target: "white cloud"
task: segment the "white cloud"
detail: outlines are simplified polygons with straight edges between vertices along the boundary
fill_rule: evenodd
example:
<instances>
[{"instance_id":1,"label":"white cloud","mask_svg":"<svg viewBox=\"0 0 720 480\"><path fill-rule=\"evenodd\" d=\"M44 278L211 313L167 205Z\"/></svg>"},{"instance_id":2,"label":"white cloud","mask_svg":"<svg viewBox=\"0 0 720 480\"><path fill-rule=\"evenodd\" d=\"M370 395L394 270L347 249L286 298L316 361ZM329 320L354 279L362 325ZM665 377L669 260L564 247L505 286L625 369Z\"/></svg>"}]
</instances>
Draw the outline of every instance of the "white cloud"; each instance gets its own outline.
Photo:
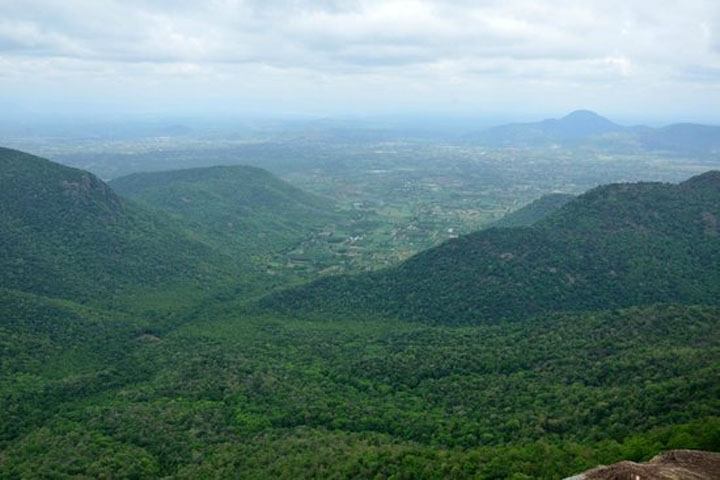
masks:
<instances>
[{"instance_id":1,"label":"white cloud","mask_svg":"<svg viewBox=\"0 0 720 480\"><path fill-rule=\"evenodd\" d=\"M279 99L285 104L339 111L345 106L373 109L393 105L439 108L456 97L468 98L467 107L489 105L512 108L544 99L546 110L559 110L567 103L605 100L609 109L642 108L641 100L658 109L653 94L666 102L683 101L693 108L720 106L715 73L720 69L720 7L715 0L658 1L642 0L453 1L431 0L244 0L173 1L165 0L0 0L0 95L26 96L63 85L68 95L87 96L152 94L167 103L186 93L199 98L204 87L210 96L226 95L239 103ZM167 90L152 92L147 86L168 85Z\"/></svg>"}]
</instances>

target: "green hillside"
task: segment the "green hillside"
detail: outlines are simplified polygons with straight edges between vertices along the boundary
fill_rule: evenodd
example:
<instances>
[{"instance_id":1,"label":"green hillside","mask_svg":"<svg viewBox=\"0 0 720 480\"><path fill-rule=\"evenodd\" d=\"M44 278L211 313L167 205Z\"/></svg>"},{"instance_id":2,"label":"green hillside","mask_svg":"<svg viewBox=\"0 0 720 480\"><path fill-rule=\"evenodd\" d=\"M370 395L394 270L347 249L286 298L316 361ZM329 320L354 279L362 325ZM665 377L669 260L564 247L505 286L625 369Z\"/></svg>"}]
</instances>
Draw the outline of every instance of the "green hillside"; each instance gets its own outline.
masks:
<instances>
[{"instance_id":1,"label":"green hillside","mask_svg":"<svg viewBox=\"0 0 720 480\"><path fill-rule=\"evenodd\" d=\"M63 166L35 156L8 149L0 149L0 269L3 273L0 287L14 289L54 297L80 300L106 298L132 290L177 287L202 289L204 284L230 278L230 274L237 271L232 262L217 253L208 245L195 239L175 221L166 215L152 212L118 196L104 183L88 172Z\"/></svg>"},{"instance_id":2,"label":"green hillside","mask_svg":"<svg viewBox=\"0 0 720 480\"><path fill-rule=\"evenodd\" d=\"M519 209L509 213L498 220L491 223L489 226L494 227L512 227L529 226L546 217L572 200L576 197L574 195L556 193L543 196L524 206Z\"/></svg>"},{"instance_id":3,"label":"green hillside","mask_svg":"<svg viewBox=\"0 0 720 480\"><path fill-rule=\"evenodd\" d=\"M65 300L50 299L30 294L0 288L0 392L0 407L4 413L0 418L0 449L23 432L37 427L46 419L59 412L63 404L84 400L108 389L115 389L130 381L139 379L138 373L127 370L127 344L141 335L151 324L144 319L81 306Z\"/></svg>"},{"instance_id":4,"label":"green hillside","mask_svg":"<svg viewBox=\"0 0 720 480\"><path fill-rule=\"evenodd\" d=\"M335 219L332 202L312 195L290 185L264 170L255 167L241 166L219 166L174 171L133 174L113 180L109 184L120 194L149 206L165 211L182 220L216 247L233 254L242 253L262 254L279 251L295 244L307 236L310 231L320 228Z\"/></svg>"},{"instance_id":5,"label":"green hillside","mask_svg":"<svg viewBox=\"0 0 720 480\"><path fill-rule=\"evenodd\" d=\"M308 285L269 296L262 301L263 305L277 311L291 312L378 313L390 317L448 323L496 321L502 318L519 318L550 311L608 309L661 302L700 303L717 304L720 296L720 173L712 171L677 185L653 183L618 184L599 187L579 197L531 227L513 228L492 228L458 238L416 255L397 267L357 276L326 277Z\"/></svg>"}]
</instances>

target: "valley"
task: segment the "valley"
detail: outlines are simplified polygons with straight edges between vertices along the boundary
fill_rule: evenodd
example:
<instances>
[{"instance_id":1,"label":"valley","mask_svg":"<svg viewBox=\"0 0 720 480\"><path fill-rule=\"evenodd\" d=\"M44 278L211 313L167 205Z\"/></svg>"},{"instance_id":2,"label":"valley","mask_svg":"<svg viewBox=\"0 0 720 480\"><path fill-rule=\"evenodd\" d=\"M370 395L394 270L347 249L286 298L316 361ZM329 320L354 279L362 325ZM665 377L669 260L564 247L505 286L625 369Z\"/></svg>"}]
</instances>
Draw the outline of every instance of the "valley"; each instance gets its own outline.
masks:
<instances>
[{"instance_id":1,"label":"valley","mask_svg":"<svg viewBox=\"0 0 720 480\"><path fill-rule=\"evenodd\" d=\"M555 479L623 460L645 461L670 448L720 451L720 229L720 178L713 152L679 155L648 150L613 152L584 144L505 148L452 142L271 140L210 150L186 136L172 152L142 147L146 140L115 142L109 151L99 142L51 147L35 139L33 151L46 151L51 160L6 148L0 149L0 410L0 478L408 478Z\"/></svg>"},{"instance_id":2,"label":"valley","mask_svg":"<svg viewBox=\"0 0 720 480\"><path fill-rule=\"evenodd\" d=\"M677 182L715 167L720 161L716 150L690 151L657 150L619 143L600 144L593 142L569 145L545 142L503 146L480 143L468 138L469 133L457 132L437 139L421 132L376 131L363 124L331 124L320 127L296 127L267 126L230 129L201 129L180 136L126 135L92 138L78 134L62 141L41 135L9 136L7 144L92 173L109 182L134 173L229 165L248 165L265 169L298 188L331 201L339 215L266 262L272 270L289 270L299 277L310 278L319 273L338 273L371 270L391 265L446 240L480 229L546 194L560 193L577 195L599 184L634 181Z\"/></svg>"}]
</instances>

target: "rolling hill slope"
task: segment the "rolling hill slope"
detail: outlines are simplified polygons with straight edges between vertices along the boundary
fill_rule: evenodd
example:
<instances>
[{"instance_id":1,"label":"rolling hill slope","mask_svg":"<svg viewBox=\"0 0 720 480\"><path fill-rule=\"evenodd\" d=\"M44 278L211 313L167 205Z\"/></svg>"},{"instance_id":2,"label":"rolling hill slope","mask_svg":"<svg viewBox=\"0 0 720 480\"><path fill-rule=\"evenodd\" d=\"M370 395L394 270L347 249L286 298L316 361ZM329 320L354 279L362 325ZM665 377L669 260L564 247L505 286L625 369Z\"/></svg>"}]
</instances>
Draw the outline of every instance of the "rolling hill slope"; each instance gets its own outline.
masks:
<instances>
[{"instance_id":1,"label":"rolling hill slope","mask_svg":"<svg viewBox=\"0 0 720 480\"><path fill-rule=\"evenodd\" d=\"M547 312L566 310L599 310L661 302L718 304L720 295L720 172L712 171L677 185L656 183L616 184L596 188L577 198L531 227L488 229L458 238L416 255L397 267L355 276L326 277L304 286L270 295L260 302L265 307L285 312L375 313L391 317L445 323L485 322L506 318L516 319Z\"/></svg>"},{"instance_id":2,"label":"rolling hill slope","mask_svg":"<svg viewBox=\"0 0 720 480\"><path fill-rule=\"evenodd\" d=\"M166 288L170 286L192 285L201 289L204 284L230 278L238 272L235 265L208 245L195 239L175 221L166 215L150 211L117 195L104 183L88 172L63 166L16 150L0 149L0 269L3 273L0 287L48 296L79 300L111 296L128 290Z\"/></svg>"},{"instance_id":3,"label":"rolling hill slope","mask_svg":"<svg viewBox=\"0 0 720 480\"><path fill-rule=\"evenodd\" d=\"M256 167L240 166L217 166L213 167L160 172L134 174L113 180L109 183L118 193L148 206L162 210L187 223L193 231L201 233L207 241L223 251L234 254L241 252L259 254L279 251L292 245L306 236L311 230L319 228L336 218L332 204L329 200L314 196L288 184L266 171Z\"/></svg>"}]
</instances>

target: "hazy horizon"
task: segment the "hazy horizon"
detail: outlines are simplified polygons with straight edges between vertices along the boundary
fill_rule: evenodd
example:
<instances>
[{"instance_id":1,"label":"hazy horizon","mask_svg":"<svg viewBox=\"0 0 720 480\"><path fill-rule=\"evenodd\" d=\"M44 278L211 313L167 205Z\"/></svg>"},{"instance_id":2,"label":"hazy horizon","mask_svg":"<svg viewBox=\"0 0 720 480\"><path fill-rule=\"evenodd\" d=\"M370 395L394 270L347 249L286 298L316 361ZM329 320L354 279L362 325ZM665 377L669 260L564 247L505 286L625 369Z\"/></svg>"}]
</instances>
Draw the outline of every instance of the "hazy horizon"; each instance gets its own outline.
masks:
<instances>
[{"instance_id":1,"label":"hazy horizon","mask_svg":"<svg viewBox=\"0 0 720 480\"><path fill-rule=\"evenodd\" d=\"M558 117L576 109L590 109L617 122L663 124L682 121L720 123L720 12L717 2L698 0L683 2L615 1L481 2L426 0L378 1L243 1L221 0L208 2L94 1L0 0L0 107L11 119L187 117L310 118L418 117L485 118L488 124Z\"/></svg>"}]
</instances>

